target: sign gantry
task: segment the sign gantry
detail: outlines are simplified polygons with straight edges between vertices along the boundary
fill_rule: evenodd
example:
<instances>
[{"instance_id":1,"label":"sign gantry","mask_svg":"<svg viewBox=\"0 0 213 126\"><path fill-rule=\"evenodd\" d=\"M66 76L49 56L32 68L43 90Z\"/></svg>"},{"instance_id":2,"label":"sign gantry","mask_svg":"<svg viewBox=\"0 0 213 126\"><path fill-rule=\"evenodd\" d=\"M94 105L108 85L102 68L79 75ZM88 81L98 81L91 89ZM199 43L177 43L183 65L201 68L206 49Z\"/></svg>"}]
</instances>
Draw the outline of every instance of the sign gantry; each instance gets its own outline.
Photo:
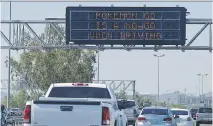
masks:
<instances>
[{"instance_id":1,"label":"sign gantry","mask_svg":"<svg viewBox=\"0 0 213 126\"><path fill-rule=\"evenodd\" d=\"M0 49L12 49L16 50L23 49L52 49L56 48L67 49L79 49L102 50L128 50L126 51L135 50L183 50L181 51L190 50L212 50L212 32L211 27L212 23L212 19L208 19L186 18L187 10L183 7L112 7L85 7L80 6L76 7L66 7L66 18L47 18L44 20L1 20L1 24L12 24L12 37L10 42L4 31L0 31L2 37L8 45L2 45ZM35 30L29 24L45 24L55 29L55 30L63 39L65 45L58 45L54 44L50 41L44 42ZM208 26L209 28L209 44L204 46L191 46L196 39ZM187 40L186 33L186 26L191 24L204 25L191 39ZM35 46L27 44L26 40L22 38L28 30L37 40L41 44ZM58 26L57 24L64 25L65 33Z\"/></svg>"}]
</instances>

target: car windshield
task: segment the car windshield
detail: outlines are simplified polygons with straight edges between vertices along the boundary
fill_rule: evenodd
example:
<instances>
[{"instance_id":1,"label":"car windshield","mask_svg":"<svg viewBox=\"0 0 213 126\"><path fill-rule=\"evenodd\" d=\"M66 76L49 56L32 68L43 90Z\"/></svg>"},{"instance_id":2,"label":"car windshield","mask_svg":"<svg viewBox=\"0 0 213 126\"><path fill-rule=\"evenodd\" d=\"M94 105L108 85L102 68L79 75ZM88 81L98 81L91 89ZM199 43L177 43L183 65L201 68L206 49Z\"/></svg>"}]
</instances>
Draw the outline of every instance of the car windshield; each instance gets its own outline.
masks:
<instances>
[{"instance_id":1,"label":"car windshield","mask_svg":"<svg viewBox=\"0 0 213 126\"><path fill-rule=\"evenodd\" d=\"M141 115L147 114L151 114L162 115L168 115L168 109L143 109Z\"/></svg>"},{"instance_id":2,"label":"car windshield","mask_svg":"<svg viewBox=\"0 0 213 126\"><path fill-rule=\"evenodd\" d=\"M173 115L188 115L188 111L180 110L172 110Z\"/></svg>"},{"instance_id":3,"label":"car windshield","mask_svg":"<svg viewBox=\"0 0 213 126\"><path fill-rule=\"evenodd\" d=\"M198 113L212 113L212 108L199 108Z\"/></svg>"},{"instance_id":4,"label":"car windshield","mask_svg":"<svg viewBox=\"0 0 213 126\"><path fill-rule=\"evenodd\" d=\"M104 88L88 87L54 87L53 89L52 87L51 93L50 91L49 97L53 97L68 98L111 98L110 94L109 93L108 89Z\"/></svg>"},{"instance_id":5,"label":"car windshield","mask_svg":"<svg viewBox=\"0 0 213 126\"><path fill-rule=\"evenodd\" d=\"M12 111L18 111L20 109L14 108L13 107Z\"/></svg>"},{"instance_id":6,"label":"car windshield","mask_svg":"<svg viewBox=\"0 0 213 126\"><path fill-rule=\"evenodd\" d=\"M191 113L196 113L198 110L199 109L191 109Z\"/></svg>"},{"instance_id":7,"label":"car windshield","mask_svg":"<svg viewBox=\"0 0 213 126\"><path fill-rule=\"evenodd\" d=\"M124 106L125 108L129 108L135 106L136 106L134 101L118 101L118 104Z\"/></svg>"}]
</instances>

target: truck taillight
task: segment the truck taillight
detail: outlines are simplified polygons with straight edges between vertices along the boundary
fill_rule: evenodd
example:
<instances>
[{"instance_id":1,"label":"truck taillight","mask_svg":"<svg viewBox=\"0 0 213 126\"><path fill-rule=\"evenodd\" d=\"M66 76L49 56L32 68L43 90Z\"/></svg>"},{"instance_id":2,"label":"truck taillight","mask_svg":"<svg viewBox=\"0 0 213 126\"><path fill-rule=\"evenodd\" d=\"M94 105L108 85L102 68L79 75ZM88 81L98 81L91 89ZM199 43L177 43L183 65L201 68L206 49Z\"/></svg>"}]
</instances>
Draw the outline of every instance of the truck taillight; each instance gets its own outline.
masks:
<instances>
[{"instance_id":1,"label":"truck taillight","mask_svg":"<svg viewBox=\"0 0 213 126\"><path fill-rule=\"evenodd\" d=\"M102 125L110 125L110 112L108 107L102 107Z\"/></svg>"},{"instance_id":2,"label":"truck taillight","mask_svg":"<svg viewBox=\"0 0 213 126\"><path fill-rule=\"evenodd\" d=\"M24 123L31 123L31 105L27 105L25 106L24 115Z\"/></svg>"}]
</instances>

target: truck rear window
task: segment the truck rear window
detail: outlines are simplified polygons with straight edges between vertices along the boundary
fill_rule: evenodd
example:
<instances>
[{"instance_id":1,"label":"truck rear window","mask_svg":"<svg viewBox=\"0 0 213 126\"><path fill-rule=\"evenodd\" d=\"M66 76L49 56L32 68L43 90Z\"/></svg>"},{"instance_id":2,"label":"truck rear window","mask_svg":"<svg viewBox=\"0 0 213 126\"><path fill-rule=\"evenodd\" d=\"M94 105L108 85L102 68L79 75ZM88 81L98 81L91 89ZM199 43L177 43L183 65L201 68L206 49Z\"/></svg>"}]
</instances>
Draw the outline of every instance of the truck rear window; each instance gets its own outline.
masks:
<instances>
[{"instance_id":1,"label":"truck rear window","mask_svg":"<svg viewBox=\"0 0 213 126\"><path fill-rule=\"evenodd\" d=\"M118 101L118 104L120 104L124 106L125 108L129 108L135 106L136 106L134 101Z\"/></svg>"},{"instance_id":2,"label":"truck rear window","mask_svg":"<svg viewBox=\"0 0 213 126\"><path fill-rule=\"evenodd\" d=\"M49 95L49 97L53 97L66 98L105 98L107 99L112 97L110 95L108 89L104 88L88 87L53 87Z\"/></svg>"},{"instance_id":3,"label":"truck rear window","mask_svg":"<svg viewBox=\"0 0 213 126\"><path fill-rule=\"evenodd\" d=\"M199 109L191 109L191 113L196 113L198 110Z\"/></svg>"},{"instance_id":4,"label":"truck rear window","mask_svg":"<svg viewBox=\"0 0 213 126\"><path fill-rule=\"evenodd\" d=\"M198 113L212 113L212 108L199 108Z\"/></svg>"}]
</instances>

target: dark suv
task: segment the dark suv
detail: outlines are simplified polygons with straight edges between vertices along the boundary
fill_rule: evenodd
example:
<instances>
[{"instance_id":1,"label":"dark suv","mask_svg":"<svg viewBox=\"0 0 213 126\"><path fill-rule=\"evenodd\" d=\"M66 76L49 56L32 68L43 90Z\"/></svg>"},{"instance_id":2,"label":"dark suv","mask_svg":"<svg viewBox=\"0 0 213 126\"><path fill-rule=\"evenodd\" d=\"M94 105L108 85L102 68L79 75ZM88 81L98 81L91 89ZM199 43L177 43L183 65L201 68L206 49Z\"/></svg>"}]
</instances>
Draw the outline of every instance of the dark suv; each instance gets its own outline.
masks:
<instances>
[{"instance_id":1,"label":"dark suv","mask_svg":"<svg viewBox=\"0 0 213 126\"><path fill-rule=\"evenodd\" d=\"M123 104L121 105L125 106L125 109L122 109L127 118L129 126L130 125L135 125L136 115L140 114L139 113L139 109L138 106L134 100L119 99L118 100L118 104Z\"/></svg>"},{"instance_id":2,"label":"dark suv","mask_svg":"<svg viewBox=\"0 0 213 126\"><path fill-rule=\"evenodd\" d=\"M196 114L198 110L197 108L194 108L190 110L191 115L194 120L196 120Z\"/></svg>"}]
</instances>

